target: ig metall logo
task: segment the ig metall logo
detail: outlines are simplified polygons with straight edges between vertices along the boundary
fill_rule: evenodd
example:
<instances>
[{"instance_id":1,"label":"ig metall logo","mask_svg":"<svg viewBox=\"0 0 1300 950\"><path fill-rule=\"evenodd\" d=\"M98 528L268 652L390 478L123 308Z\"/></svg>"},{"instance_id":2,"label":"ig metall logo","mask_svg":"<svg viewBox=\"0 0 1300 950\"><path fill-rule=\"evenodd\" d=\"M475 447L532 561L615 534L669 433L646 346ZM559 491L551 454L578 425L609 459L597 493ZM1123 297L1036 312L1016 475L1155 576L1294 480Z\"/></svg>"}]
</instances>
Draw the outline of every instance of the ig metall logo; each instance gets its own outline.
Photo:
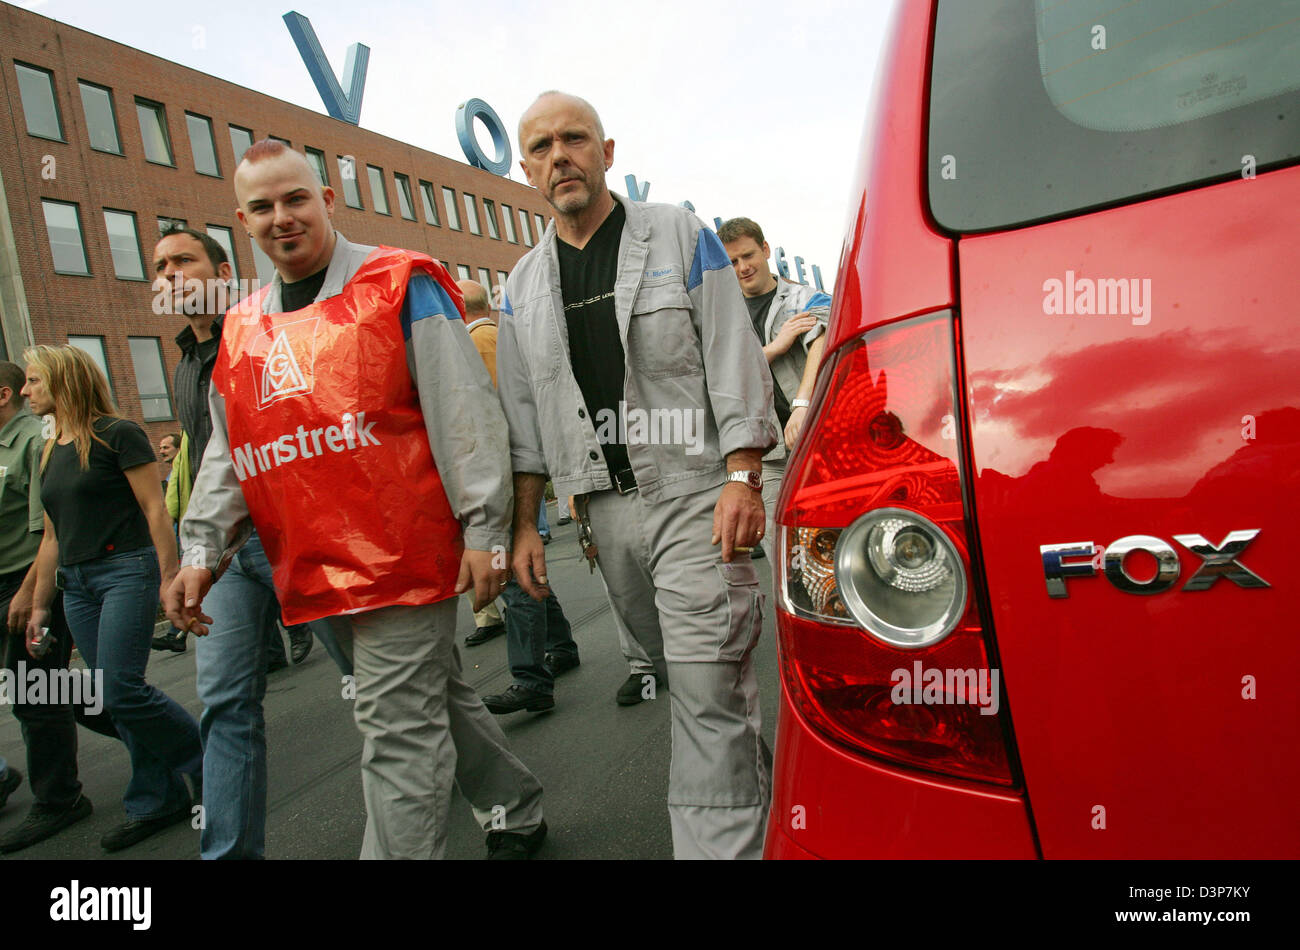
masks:
<instances>
[{"instance_id":1,"label":"ig metall logo","mask_svg":"<svg viewBox=\"0 0 1300 950\"><path fill-rule=\"evenodd\" d=\"M1053 598L1069 597L1066 585L1067 578L1094 577L1099 569L1116 588L1125 593L1146 595L1160 593L1171 589L1179 579L1181 564L1176 550L1162 538L1146 535L1134 535L1121 538L1103 549L1089 541L1041 545L1040 552L1048 594ZM1259 529L1231 531L1220 545L1215 546L1199 533L1181 534L1173 536L1178 543L1201 558L1202 563L1182 588L1183 592L1207 591L1222 577L1244 588L1268 588L1269 584L1237 560L1259 533ZM1155 558L1158 570L1148 581L1138 581L1125 569L1124 562L1128 555L1143 550Z\"/></svg>"}]
</instances>

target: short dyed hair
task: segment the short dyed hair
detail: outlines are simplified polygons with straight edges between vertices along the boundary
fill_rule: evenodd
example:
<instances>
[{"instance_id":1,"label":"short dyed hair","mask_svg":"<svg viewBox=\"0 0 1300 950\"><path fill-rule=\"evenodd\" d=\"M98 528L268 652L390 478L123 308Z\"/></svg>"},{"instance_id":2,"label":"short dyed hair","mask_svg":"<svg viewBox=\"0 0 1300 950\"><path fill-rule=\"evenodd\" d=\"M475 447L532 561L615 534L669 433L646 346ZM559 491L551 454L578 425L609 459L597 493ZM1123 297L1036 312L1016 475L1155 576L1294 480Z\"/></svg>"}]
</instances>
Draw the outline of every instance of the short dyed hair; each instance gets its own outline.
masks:
<instances>
[{"instance_id":1,"label":"short dyed hair","mask_svg":"<svg viewBox=\"0 0 1300 950\"><path fill-rule=\"evenodd\" d=\"M766 242L761 227L751 219L744 217L734 217L724 222L717 232L719 239L724 245L745 237L751 237L760 247Z\"/></svg>"}]
</instances>

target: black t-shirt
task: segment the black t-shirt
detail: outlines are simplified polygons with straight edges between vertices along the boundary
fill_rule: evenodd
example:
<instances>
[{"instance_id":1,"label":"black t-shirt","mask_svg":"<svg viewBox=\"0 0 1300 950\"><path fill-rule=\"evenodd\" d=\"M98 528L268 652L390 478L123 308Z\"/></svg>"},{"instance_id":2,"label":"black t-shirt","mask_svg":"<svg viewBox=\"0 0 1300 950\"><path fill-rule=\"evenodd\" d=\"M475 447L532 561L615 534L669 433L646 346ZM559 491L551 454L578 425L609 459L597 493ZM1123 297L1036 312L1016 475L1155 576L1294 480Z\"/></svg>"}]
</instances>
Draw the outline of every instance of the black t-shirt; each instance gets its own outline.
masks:
<instances>
[{"instance_id":1,"label":"black t-shirt","mask_svg":"<svg viewBox=\"0 0 1300 950\"><path fill-rule=\"evenodd\" d=\"M54 445L41 480L41 500L54 528L59 550L59 562L62 567L152 545L148 524L124 471L156 460L151 442L140 426L130 420L101 417L94 422L94 431L104 442L92 438L88 468L82 471L75 443Z\"/></svg>"},{"instance_id":2,"label":"black t-shirt","mask_svg":"<svg viewBox=\"0 0 1300 950\"><path fill-rule=\"evenodd\" d=\"M766 317L779 287L775 286L768 293L755 297L744 298L761 345L765 345L769 342L765 339ZM791 407L777 380L769 365L769 369L773 376L774 404L782 429L788 423L791 412Z\"/></svg>"},{"instance_id":3,"label":"black t-shirt","mask_svg":"<svg viewBox=\"0 0 1300 950\"><path fill-rule=\"evenodd\" d=\"M557 238L559 268L572 368L597 432L617 433L620 404L624 397L625 356L616 318L614 292L617 276L618 253L625 215L624 207L616 201L614 208L581 251ZM612 474L630 468L626 446L615 439L601 442L605 459ZM601 426L606 419L613 424Z\"/></svg>"},{"instance_id":4,"label":"black t-shirt","mask_svg":"<svg viewBox=\"0 0 1300 950\"><path fill-rule=\"evenodd\" d=\"M281 298L282 310L287 313L302 309L313 302L323 285L328 268L325 268L302 280L291 283L283 283Z\"/></svg>"}]
</instances>

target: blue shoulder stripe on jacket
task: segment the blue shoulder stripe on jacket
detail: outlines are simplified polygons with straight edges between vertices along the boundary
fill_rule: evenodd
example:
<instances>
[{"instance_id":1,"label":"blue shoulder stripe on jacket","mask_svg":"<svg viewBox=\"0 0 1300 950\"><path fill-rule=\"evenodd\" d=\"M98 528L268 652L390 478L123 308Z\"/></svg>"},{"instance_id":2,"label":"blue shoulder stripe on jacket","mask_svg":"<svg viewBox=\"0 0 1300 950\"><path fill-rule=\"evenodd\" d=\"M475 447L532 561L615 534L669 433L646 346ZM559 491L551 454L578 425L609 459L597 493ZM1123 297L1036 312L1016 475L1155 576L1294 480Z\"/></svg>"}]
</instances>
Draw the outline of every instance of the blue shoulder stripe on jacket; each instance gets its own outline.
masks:
<instances>
[{"instance_id":1,"label":"blue shoulder stripe on jacket","mask_svg":"<svg viewBox=\"0 0 1300 950\"><path fill-rule=\"evenodd\" d=\"M823 292L816 292L809 300L804 309L806 311L818 307L829 307L831 303L831 297L827 294Z\"/></svg>"},{"instance_id":2,"label":"blue shoulder stripe on jacket","mask_svg":"<svg viewBox=\"0 0 1300 950\"><path fill-rule=\"evenodd\" d=\"M503 288L502 299L501 312L509 315L513 315L513 309L509 299Z\"/></svg>"},{"instance_id":3,"label":"blue shoulder stripe on jacket","mask_svg":"<svg viewBox=\"0 0 1300 950\"><path fill-rule=\"evenodd\" d=\"M730 259L723 245L715 233L707 228L701 227L698 233L697 244L687 283L687 291L693 290L702 283L704 272L731 267Z\"/></svg>"},{"instance_id":4,"label":"blue shoulder stripe on jacket","mask_svg":"<svg viewBox=\"0 0 1300 950\"><path fill-rule=\"evenodd\" d=\"M413 272L409 278L401 314L401 320L404 338L409 340L411 335L411 326L414 321L438 316L454 320L462 319L461 312L447 292L433 277L421 272Z\"/></svg>"}]
</instances>

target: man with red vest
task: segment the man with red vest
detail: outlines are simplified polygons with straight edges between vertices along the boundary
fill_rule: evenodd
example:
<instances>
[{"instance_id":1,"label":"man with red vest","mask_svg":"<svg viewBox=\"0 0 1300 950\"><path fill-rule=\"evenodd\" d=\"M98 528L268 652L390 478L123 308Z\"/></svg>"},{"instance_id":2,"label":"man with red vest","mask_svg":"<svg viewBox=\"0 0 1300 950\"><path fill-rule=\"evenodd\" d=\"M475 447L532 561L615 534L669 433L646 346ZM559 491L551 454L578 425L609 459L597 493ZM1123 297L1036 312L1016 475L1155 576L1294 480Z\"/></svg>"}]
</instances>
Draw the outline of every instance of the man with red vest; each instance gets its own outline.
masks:
<instances>
[{"instance_id":1,"label":"man with red vest","mask_svg":"<svg viewBox=\"0 0 1300 950\"><path fill-rule=\"evenodd\" d=\"M457 594L473 587L476 607L492 601L504 582L512 489L505 422L487 373L462 323L459 292L441 264L415 251L354 245L332 228L333 190L321 186L304 156L270 139L248 149L235 175L239 219L277 268L273 283L229 310L209 398L214 428L181 530L182 569L165 597L169 615L179 628L207 634L201 599L239 543L242 523L251 520L262 540L287 623L330 617L344 647L350 643L355 667L355 718L364 739L362 776L367 818L362 858L440 858L445 848L452 785L458 784L488 835L489 858L527 858L545 839L540 783L509 750L503 734L462 675L455 640Z\"/></svg>"}]
</instances>

